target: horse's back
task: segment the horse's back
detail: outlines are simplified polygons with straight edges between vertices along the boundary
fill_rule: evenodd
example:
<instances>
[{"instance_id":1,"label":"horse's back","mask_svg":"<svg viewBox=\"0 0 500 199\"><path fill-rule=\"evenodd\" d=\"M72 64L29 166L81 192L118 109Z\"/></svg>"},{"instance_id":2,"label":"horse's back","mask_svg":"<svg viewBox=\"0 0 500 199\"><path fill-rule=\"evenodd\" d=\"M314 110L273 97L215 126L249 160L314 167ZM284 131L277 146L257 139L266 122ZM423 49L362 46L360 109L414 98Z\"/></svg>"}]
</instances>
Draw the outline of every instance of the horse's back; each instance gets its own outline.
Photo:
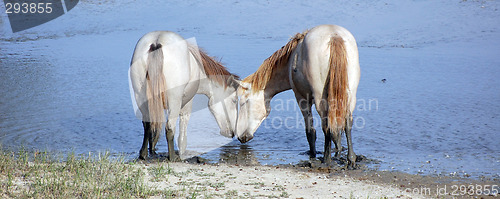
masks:
<instances>
[{"instance_id":1,"label":"horse's back","mask_svg":"<svg viewBox=\"0 0 500 199\"><path fill-rule=\"evenodd\" d=\"M305 57L310 64L306 65L314 70L318 70L318 72L313 74L320 74L319 78L322 82L326 81L328 74L329 66L330 42L333 37L339 37L345 42L345 46L347 53L347 58L349 61L348 68L359 68L359 60L357 47L356 42L352 34L346 29L340 26L334 25L322 25L312 28L314 29L309 30L304 40L303 50L307 54ZM348 75L351 77L351 74Z\"/></svg>"},{"instance_id":2,"label":"horse's back","mask_svg":"<svg viewBox=\"0 0 500 199\"><path fill-rule=\"evenodd\" d=\"M167 99L181 99L185 96L190 99L196 92L197 84L190 83L191 78L192 79L200 78L196 70L200 67L193 66L187 42L183 37L176 33L169 31L154 31L146 34L140 38L136 45L133 56L131 66L131 75L132 83L138 96L145 95L144 90L140 88L145 84L148 65L148 58L150 55L152 45L156 45L160 44L163 57L161 58L163 76L164 76Z\"/></svg>"},{"instance_id":3,"label":"horse's back","mask_svg":"<svg viewBox=\"0 0 500 199\"><path fill-rule=\"evenodd\" d=\"M359 57L356 42L352 34L346 29L340 26L334 25L321 25L315 27L308 31L302 43L297 47L296 52L291 58L293 70L290 70L293 87L297 87L293 90L304 93L305 95L306 91L299 91L299 88L309 88L311 94L315 99L316 103L318 103L324 98L325 84L329 74L330 64L330 44L332 37L338 37L343 40L346 52L346 56L348 61L347 65L347 69L349 89L349 99L351 106L355 105L355 97L360 75L359 64Z\"/></svg>"},{"instance_id":4,"label":"horse's back","mask_svg":"<svg viewBox=\"0 0 500 199\"><path fill-rule=\"evenodd\" d=\"M136 45L133 56L132 63L135 61L140 59L147 55L149 51L150 47L151 44L155 43L161 43L163 46L174 43L185 40L182 37L176 33L169 31L155 31L147 33L140 38Z\"/></svg>"}]
</instances>

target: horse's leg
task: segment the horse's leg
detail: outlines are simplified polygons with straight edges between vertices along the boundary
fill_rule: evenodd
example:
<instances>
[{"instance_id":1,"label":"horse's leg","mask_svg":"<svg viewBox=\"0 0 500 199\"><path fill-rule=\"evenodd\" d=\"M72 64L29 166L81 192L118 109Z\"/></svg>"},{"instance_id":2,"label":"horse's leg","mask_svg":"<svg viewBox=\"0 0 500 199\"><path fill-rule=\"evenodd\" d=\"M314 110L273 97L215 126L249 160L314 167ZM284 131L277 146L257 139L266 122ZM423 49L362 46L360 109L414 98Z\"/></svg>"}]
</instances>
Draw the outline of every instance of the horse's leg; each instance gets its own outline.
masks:
<instances>
[{"instance_id":1,"label":"horse's leg","mask_svg":"<svg viewBox=\"0 0 500 199\"><path fill-rule=\"evenodd\" d=\"M178 155L175 153L174 146L174 141L175 129L176 123L180 113L181 105L182 101L182 97L175 98L173 97L168 99L174 99L168 101L168 110L169 108L167 122L165 128L166 137L168 146L168 150L169 160L172 161L178 161L179 159ZM177 99L179 100L174 100Z\"/></svg>"},{"instance_id":2,"label":"horse's leg","mask_svg":"<svg viewBox=\"0 0 500 199\"><path fill-rule=\"evenodd\" d=\"M173 126L167 125L165 128L166 132L166 136L168 148L168 156L170 161L178 161L179 157L178 156L175 152L174 147L174 140L175 130L175 126Z\"/></svg>"},{"instance_id":3,"label":"horse's leg","mask_svg":"<svg viewBox=\"0 0 500 199\"><path fill-rule=\"evenodd\" d=\"M152 134L152 136L151 136L153 141L151 145L150 144L151 149L150 147L150 153L154 155L158 154L156 152L156 145L159 139L160 135L161 132L157 132L155 130Z\"/></svg>"},{"instance_id":4,"label":"horse's leg","mask_svg":"<svg viewBox=\"0 0 500 199\"><path fill-rule=\"evenodd\" d=\"M149 154L152 155L156 155L156 145L158 141L160 133L158 130L154 130L151 128L150 127L149 135L148 140L149 138Z\"/></svg>"},{"instance_id":5,"label":"horse's leg","mask_svg":"<svg viewBox=\"0 0 500 199\"><path fill-rule=\"evenodd\" d=\"M331 146L332 138L333 134L331 129L329 128L328 115L328 100L324 97L319 96L315 97L315 103L317 111L321 118L321 122L322 130L324 134L325 138L324 148L323 159L323 163L330 165L331 161Z\"/></svg>"},{"instance_id":6,"label":"horse's leg","mask_svg":"<svg viewBox=\"0 0 500 199\"><path fill-rule=\"evenodd\" d=\"M192 103L193 99L186 104L185 105L181 110L179 122L179 128L178 143L179 153L181 156L185 153L187 145L187 128L192 108Z\"/></svg>"},{"instance_id":7,"label":"horse's leg","mask_svg":"<svg viewBox=\"0 0 500 199\"><path fill-rule=\"evenodd\" d=\"M316 132L313 125L313 119L311 109L312 104L312 100L304 98L299 94L296 93L295 96L304 119L305 125L306 136L310 147L309 154L310 158L315 158L316 156L316 150L315 146L316 136Z\"/></svg>"},{"instance_id":8,"label":"horse's leg","mask_svg":"<svg viewBox=\"0 0 500 199\"><path fill-rule=\"evenodd\" d=\"M331 150L332 136L333 134L329 127L328 129L328 123L327 118L326 116L323 120L322 118L322 129L324 133L325 139L323 159L323 163L327 164L328 166L331 162Z\"/></svg>"},{"instance_id":9,"label":"horse's leg","mask_svg":"<svg viewBox=\"0 0 500 199\"><path fill-rule=\"evenodd\" d=\"M174 147L174 143L175 127L175 123L174 123L171 125L169 125L171 119L169 118L166 125L165 130L168 148L168 156L170 161L177 161L179 158L175 152ZM174 121L176 121L175 119Z\"/></svg>"},{"instance_id":10,"label":"horse's leg","mask_svg":"<svg viewBox=\"0 0 500 199\"><path fill-rule=\"evenodd\" d=\"M149 153L152 155L156 155L156 145L158 141L160 134L161 133L156 130L154 130L150 128L149 139Z\"/></svg>"},{"instance_id":11,"label":"horse's leg","mask_svg":"<svg viewBox=\"0 0 500 199\"><path fill-rule=\"evenodd\" d=\"M336 131L337 130L332 130L330 129L332 137L333 142L335 145L336 151L334 156L336 159L340 159L341 154L342 150L341 139L341 132L340 130Z\"/></svg>"},{"instance_id":12,"label":"horse's leg","mask_svg":"<svg viewBox=\"0 0 500 199\"><path fill-rule=\"evenodd\" d=\"M355 168L356 156L355 152L353 150L351 133L353 122L352 116L347 119L345 129L346 136L348 148L348 158L349 162L348 167L352 169Z\"/></svg>"},{"instance_id":13,"label":"horse's leg","mask_svg":"<svg viewBox=\"0 0 500 199\"><path fill-rule=\"evenodd\" d=\"M148 145L151 135L150 135L151 133L150 122L144 122L143 120L144 134L143 143L141 147L140 152L139 159L145 160L148 156L148 152L147 149Z\"/></svg>"}]
</instances>

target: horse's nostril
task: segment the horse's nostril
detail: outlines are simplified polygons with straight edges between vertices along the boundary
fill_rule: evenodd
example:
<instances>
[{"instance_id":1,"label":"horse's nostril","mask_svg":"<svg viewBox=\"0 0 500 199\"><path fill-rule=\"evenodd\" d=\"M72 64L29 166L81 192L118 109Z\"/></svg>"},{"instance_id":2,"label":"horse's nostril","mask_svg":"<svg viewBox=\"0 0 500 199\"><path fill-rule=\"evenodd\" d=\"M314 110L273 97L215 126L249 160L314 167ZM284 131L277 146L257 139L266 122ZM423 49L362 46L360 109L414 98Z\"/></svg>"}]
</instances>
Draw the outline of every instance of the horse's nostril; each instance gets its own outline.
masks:
<instances>
[{"instance_id":1,"label":"horse's nostril","mask_svg":"<svg viewBox=\"0 0 500 199\"><path fill-rule=\"evenodd\" d=\"M238 137L238 140L242 143L248 142L246 140L246 138L242 137Z\"/></svg>"}]
</instances>

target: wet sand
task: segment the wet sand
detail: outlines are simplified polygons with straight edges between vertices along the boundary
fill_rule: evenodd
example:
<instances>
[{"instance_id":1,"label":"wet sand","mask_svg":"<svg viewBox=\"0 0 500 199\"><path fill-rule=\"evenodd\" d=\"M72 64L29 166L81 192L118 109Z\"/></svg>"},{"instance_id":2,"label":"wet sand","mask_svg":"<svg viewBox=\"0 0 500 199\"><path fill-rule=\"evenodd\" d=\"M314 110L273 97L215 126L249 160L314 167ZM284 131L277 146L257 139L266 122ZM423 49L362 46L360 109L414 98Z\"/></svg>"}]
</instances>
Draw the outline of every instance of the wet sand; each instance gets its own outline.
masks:
<instances>
[{"instance_id":1,"label":"wet sand","mask_svg":"<svg viewBox=\"0 0 500 199\"><path fill-rule=\"evenodd\" d=\"M176 176L165 181L150 183L151 186L178 188L188 185L193 185L204 191L199 194L203 196L222 194L238 194L231 196L248 197L311 198L378 198L382 197L393 198L497 198L500 190L500 179L478 179L443 176L417 175L400 172L382 171L369 168L364 165L371 161L363 156L358 156L359 161L355 170L345 170L344 165L344 160L337 160L336 164L328 166L321 164L321 160L303 161L294 165L264 166L236 157L230 157L219 163L211 163L207 160L197 156L187 159L182 162L169 163L163 155L158 158L154 158L147 161L140 161L139 167L147 168L156 165L167 164L176 173L183 173L184 176ZM213 186L217 184L225 186Z\"/></svg>"},{"instance_id":2,"label":"wet sand","mask_svg":"<svg viewBox=\"0 0 500 199\"><path fill-rule=\"evenodd\" d=\"M175 190L187 190L190 194L194 194L198 197L203 198L210 198L208 197L220 198L224 197L229 198L332 198L379 198L383 197L394 198L425 198L424 196L406 192L398 187L387 184L374 182L367 180L350 177L343 177L324 172L314 172L276 166L249 166L225 164L207 164L173 163L160 162L156 163L137 164L137 166L145 171L150 170L156 166L165 165L171 169L172 174L159 181L155 181L149 172L145 179L147 185L160 190L166 189Z\"/></svg>"},{"instance_id":3,"label":"wet sand","mask_svg":"<svg viewBox=\"0 0 500 199\"><path fill-rule=\"evenodd\" d=\"M371 182L383 186L397 187L407 193L419 194L426 197L437 198L498 198L499 188L500 184L498 180L494 181L488 180L477 180L465 178L457 178L441 176L434 176L416 175L399 172L381 171L367 169L367 170L342 171L338 172L330 173L330 177L336 177L340 178L345 176L365 182ZM498 194L484 194L488 190L489 192L494 191ZM496 190L492 189L492 185L496 185Z\"/></svg>"}]
</instances>

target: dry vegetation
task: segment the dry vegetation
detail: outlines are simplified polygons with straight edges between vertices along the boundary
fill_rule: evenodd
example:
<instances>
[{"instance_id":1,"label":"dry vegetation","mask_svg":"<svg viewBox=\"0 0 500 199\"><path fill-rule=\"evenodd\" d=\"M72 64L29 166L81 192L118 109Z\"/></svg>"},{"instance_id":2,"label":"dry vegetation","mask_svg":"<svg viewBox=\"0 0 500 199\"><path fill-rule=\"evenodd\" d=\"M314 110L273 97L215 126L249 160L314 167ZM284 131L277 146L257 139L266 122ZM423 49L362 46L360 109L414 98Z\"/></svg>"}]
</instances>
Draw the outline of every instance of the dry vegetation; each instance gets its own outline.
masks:
<instances>
[{"instance_id":1,"label":"dry vegetation","mask_svg":"<svg viewBox=\"0 0 500 199\"><path fill-rule=\"evenodd\" d=\"M306 172L295 169L266 166L247 166L224 164L209 165L193 164L178 162L174 163L158 161L146 162L126 161L122 158L111 157L109 153L98 154L76 155L72 153L65 155L57 155L45 152L29 152L23 149L16 152L0 150L0 198L330 198L334 197L351 198L394 198L420 198L421 196L408 193L396 187L379 183L374 183L344 176L340 177L322 172Z\"/></svg>"}]
</instances>

